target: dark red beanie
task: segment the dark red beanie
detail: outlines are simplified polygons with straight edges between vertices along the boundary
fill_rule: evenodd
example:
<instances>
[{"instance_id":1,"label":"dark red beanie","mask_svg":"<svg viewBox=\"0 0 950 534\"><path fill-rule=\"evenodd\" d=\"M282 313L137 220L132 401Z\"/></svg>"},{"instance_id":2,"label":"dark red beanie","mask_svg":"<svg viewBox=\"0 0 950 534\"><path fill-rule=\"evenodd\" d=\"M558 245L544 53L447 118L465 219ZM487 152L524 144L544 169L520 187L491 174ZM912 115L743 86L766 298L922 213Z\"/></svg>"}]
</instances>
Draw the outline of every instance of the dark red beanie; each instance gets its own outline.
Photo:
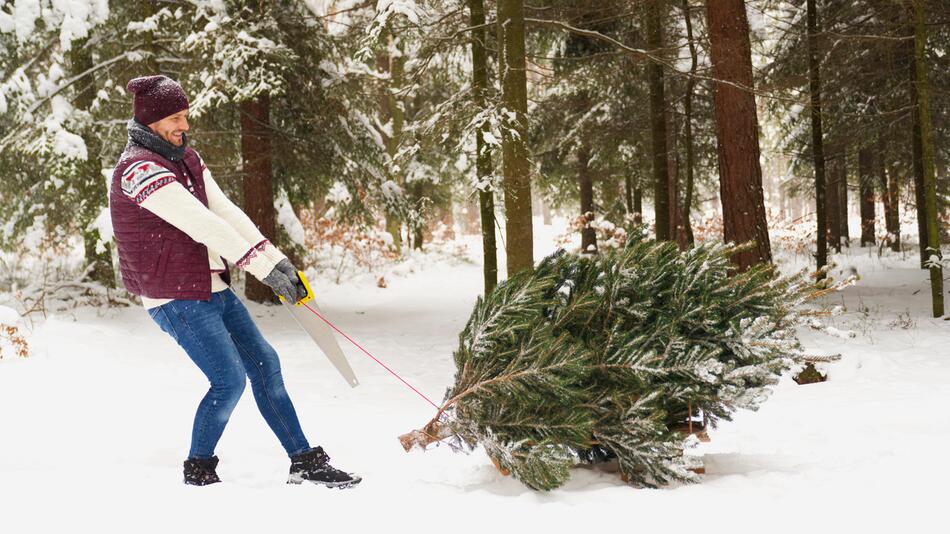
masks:
<instances>
[{"instance_id":1,"label":"dark red beanie","mask_svg":"<svg viewBox=\"0 0 950 534\"><path fill-rule=\"evenodd\" d=\"M153 123L189 107L187 96L181 86L175 81L165 75L155 75L135 78L129 81L126 88L133 94L133 113L135 118L144 125Z\"/></svg>"}]
</instances>

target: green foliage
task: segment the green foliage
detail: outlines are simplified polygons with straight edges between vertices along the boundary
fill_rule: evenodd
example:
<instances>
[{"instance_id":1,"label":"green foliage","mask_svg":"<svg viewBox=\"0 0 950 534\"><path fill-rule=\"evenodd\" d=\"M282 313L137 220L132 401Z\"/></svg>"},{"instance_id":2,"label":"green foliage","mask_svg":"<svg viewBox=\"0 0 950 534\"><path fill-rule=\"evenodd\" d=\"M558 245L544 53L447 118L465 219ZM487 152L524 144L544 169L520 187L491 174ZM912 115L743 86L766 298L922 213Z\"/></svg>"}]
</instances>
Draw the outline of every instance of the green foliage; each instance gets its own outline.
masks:
<instances>
[{"instance_id":1,"label":"green foliage","mask_svg":"<svg viewBox=\"0 0 950 534\"><path fill-rule=\"evenodd\" d=\"M169 3L140 1L111 3L98 19L88 21L86 37L63 33L54 12L41 18L29 32L0 27L0 152L0 218L6 230L1 236L4 246L13 246L31 225L43 223L46 233L58 240L84 232L107 206L107 176L126 142L125 123L131 115L131 97L124 88L128 80L141 75L163 73L181 82L190 97L192 117L191 144L201 152L222 188L240 205L242 168L238 103L264 95L270 96L275 191L285 190L294 206L320 204L330 188L338 183L349 190L352 201L334 207L337 217L369 225L386 198L381 187L383 157L369 118L378 105L369 85L373 72L352 62L353 49L363 34L362 26L330 36L325 22L301 2L244 0ZM79 210L64 210L64 205L77 206Z\"/></svg>"},{"instance_id":2,"label":"green foliage","mask_svg":"<svg viewBox=\"0 0 950 534\"><path fill-rule=\"evenodd\" d=\"M849 2L817 2L818 34L815 44L820 70L822 127L826 145L824 151L826 159L850 158L862 148L881 153L893 170L907 176L913 174L911 69L913 65L913 18L909 3L891 3L878 0L856 0ZM763 79L756 85L767 86L776 97L765 101L767 113L776 119L774 131L769 132L782 152L790 156L791 172L786 187L813 195L813 162L810 120L806 5L804 1L763 0L761 8L765 17L788 21L788 28L764 50L770 60L759 73ZM941 52L950 44L950 26L941 23L950 13L950 5L936 0L925 0L929 40L927 55L934 86L945 86L950 79L950 56ZM936 98L933 106L937 158L946 161L950 155L946 124L950 118L950 107L946 98Z\"/></svg>"},{"instance_id":3,"label":"green foliage","mask_svg":"<svg viewBox=\"0 0 950 534\"><path fill-rule=\"evenodd\" d=\"M533 272L518 273L476 304L454 356L457 369L455 385L446 393L447 430L471 447L481 443L495 460L532 489L549 490L564 484L581 453L596 445L617 455L621 473L633 484L647 486L690 479L680 427L701 411L712 425L741 408L756 409L769 393L768 388L801 352L793 328L799 317L796 311L810 289L801 274L782 278L770 266L758 266L744 273L735 273L728 258L743 247L709 244L681 252L675 244L644 239L641 228L623 249L592 258L559 252L543 260Z\"/></svg>"}]
</instances>

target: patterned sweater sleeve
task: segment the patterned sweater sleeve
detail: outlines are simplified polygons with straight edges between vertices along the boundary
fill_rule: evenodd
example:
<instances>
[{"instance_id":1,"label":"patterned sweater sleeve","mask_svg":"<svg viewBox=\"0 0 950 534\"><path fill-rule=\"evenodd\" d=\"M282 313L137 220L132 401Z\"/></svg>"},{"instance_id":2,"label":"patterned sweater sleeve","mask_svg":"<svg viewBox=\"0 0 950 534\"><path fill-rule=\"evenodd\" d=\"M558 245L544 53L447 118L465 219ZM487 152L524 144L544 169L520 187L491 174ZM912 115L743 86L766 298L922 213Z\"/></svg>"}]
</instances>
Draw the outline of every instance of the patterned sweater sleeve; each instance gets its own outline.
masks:
<instances>
[{"instance_id":1,"label":"patterned sweater sleeve","mask_svg":"<svg viewBox=\"0 0 950 534\"><path fill-rule=\"evenodd\" d=\"M271 272L277 263L272 257L263 253L261 243L252 243L223 218L207 208L184 187L170 170L154 162L141 161L133 163L123 175L121 181L123 193L137 204L153 213L241 268L261 280Z\"/></svg>"},{"instance_id":2,"label":"patterned sweater sleeve","mask_svg":"<svg viewBox=\"0 0 950 534\"><path fill-rule=\"evenodd\" d=\"M202 161L201 166L210 210L225 220L247 240L255 245L275 263L287 257L262 234L254 222L237 206L225 195L212 176L210 171Z\"/></svg>"}]
</instances>

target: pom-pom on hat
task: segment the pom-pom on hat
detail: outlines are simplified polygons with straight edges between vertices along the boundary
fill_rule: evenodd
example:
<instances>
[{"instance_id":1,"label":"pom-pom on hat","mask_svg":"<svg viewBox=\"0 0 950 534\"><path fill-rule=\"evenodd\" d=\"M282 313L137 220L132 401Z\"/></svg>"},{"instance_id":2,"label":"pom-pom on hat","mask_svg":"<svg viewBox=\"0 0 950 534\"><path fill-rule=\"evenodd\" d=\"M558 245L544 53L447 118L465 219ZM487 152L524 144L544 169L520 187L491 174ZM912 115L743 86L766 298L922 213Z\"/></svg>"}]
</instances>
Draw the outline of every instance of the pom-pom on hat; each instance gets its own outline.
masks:
<instances>
[{"instance_id":1,"label":"pom-pom on hat","mask_svg":"<svg viewBox=\"0 0 950 534\"><path fill-rule=\"evenodd\" d=\"M153 123L189 107L188 99L182 87L175 80L163 75L154 75L135 78L129 81L126 87L129 92L133 93L133 113L135 118L144 125Z\"/></svg>"}]
</instances>

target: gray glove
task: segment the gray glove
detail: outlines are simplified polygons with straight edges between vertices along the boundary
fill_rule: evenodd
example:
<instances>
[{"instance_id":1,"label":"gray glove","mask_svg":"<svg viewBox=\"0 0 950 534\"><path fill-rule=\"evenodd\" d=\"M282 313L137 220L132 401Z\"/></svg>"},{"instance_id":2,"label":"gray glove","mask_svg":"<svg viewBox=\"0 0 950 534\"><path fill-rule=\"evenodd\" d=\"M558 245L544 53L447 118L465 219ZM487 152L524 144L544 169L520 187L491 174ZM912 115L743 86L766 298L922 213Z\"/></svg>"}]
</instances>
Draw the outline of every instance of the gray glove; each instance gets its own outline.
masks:
<instances>
[{"instance_id":1,"label":"gray glove","mask_svg":"<svg viewBox=\"0 0 950 534\"><path fill-rule=\"evenodd\" d=\"M307 288L297 275L297 269L286 257L278 262L276 267L267 276L263 281L266 284L279 295L283 295L285 299L291 302L295 302L307 296ZM287 279L285 283L290 284L291 289L283 293L279 288L281 283L279 276L275 276L275 273L284 275ZM274 283L279 284L276 286L266 280L274 276ZM290 298L286 295L297 295L293 298Z\"/></svg>"},{"instance_id":2,"label":"gray glove","mask_svg":"<svg viewBox=\"0 0 950 534\"><path fill-rule=\"evenodd\" d=\"M290 278L293 280L297 278L297 270L289 260L288 258L282 258L276 265L276 267L286 274Z\"/></svg>"},{"instance_id":3,"label":"gray glove","mask_svg":"<svg viewBox=\"0 0 950 534\"><path fill-rule=\"evenodd\" d=\"M298 299L305 297L307 295L307 291L306 287L300 279L298 273L298 269L286 258L284 258L277 263L276 268L282 271L297 286L298 294Z\"/></svg>"},{"instance_id":4,"label":"gray glove","mask_svg":"<svg viewBox=\"0 0 950 534\"><path fill-rule=\"evenodd\" d=\"M282 297L290 303L294 303L307 294L304 288L302 296L299 288L303 288L301 283L298 287L299 279L295 278L293 280L289 277L276 266L262 281L266 285L272 289L274 293Z\"/></svg>"}]
</instances>

